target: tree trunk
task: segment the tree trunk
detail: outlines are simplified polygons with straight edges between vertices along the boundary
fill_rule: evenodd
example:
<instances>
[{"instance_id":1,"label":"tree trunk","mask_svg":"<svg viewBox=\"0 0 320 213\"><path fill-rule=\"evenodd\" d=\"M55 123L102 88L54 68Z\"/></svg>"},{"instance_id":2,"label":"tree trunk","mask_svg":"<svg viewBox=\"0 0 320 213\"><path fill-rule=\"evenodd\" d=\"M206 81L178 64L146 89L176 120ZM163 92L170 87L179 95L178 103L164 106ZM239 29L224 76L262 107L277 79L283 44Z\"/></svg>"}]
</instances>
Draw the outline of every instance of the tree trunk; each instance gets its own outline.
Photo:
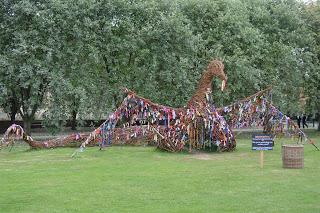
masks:
<instances>
[{"instance_id":1,"label":"tree trunk","mask_svg":"<svg viewBox=\"0 0 320 213\"><path fill-rule=\"evenodd\" d=\"M317 130L320 131L320 112L318 112L318 120L317 118L318 122L318 126Z\"/></svg>"},{"instance_id":2,"label":"tree trunk","mask_svg":"<svg viewBox=\"0 0 320 213\"><path fill-rule=\"evenodd\" d=\"M29 118L25 118L24 116L23 121L24 127L23 127L25 131L26 134L30 136L31 134L31 128L32 120L34 119Z\"/></svg>"},{"instance_id":3,"label":"tree trunk","mask_svg":"<svg viewBox=\"0 0 320 213\"><path fill-rule=\"evenodd\" d=\"M10 123L13 124L15 123L15 120L17 112L11 112L9 113L10 115Z\"/></svg>"},{"instance_id":4,"label":"tree trunk","mask_svg":"<svg viewBox=\"0 0 320 213\"><path fill-rule=\"evenodd\" d=\"M10 115L10 123L13 124L15 123L16 118L16 114L18 114L19 109L19 105L16 97L14 96L10 98L8 102L8 103L10 106L9 117Z\"/></svg>"},{"instance_id":5,"label":"tree trunk","mask_svg":"<svg viewBox=\"0 0 320 213\"><path fill-rule=\"evenodd\" d=\"M76 121L77 112L78 111L74 110L72 112L71 124L71 128L72 130L76 130L77 128L77 119Z\"/></svg>"}]
</instances>

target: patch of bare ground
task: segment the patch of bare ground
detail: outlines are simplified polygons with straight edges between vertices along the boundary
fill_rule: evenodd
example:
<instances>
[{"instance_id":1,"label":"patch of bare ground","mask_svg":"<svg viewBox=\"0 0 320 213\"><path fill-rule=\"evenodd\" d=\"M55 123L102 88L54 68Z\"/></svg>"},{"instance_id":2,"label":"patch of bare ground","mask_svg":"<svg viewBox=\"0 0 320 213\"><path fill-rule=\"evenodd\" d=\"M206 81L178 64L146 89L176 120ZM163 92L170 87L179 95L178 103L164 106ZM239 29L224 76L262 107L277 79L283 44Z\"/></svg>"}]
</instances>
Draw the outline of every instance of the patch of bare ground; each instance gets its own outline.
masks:
<instances>
[{"instance_id":1,"label":"patch of bare ground","mask_svg":"<svg viewBox=\"0 0 320 213\"><path fill-rule=\"evenodd\" d=\"M212 154L204 153L198 152L200 153L196 153L188 155L185 159L190 159L205 160L216 160L221 158L222 157L218 154Z\"/></svg>"}]
</instances>

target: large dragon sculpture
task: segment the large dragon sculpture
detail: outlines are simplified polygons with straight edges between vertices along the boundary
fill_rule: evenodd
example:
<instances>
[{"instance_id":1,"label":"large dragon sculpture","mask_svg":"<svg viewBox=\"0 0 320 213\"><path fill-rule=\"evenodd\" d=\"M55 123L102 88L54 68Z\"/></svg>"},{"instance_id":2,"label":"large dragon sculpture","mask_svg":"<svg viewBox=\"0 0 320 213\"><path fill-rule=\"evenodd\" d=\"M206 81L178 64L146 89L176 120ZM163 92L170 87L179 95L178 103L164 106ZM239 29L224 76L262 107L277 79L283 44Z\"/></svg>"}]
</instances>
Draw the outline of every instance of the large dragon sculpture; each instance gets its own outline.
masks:
<instances>
[{"instance_id":1,"label":"large dragon sculpture","mask_svg":"<svg viewBox=\"0 0 320 213\"><path fill-rule=\"evenodd\" d=\"M224 72L224 66L222 62L218 60L212 60L209 64L206 70L202 75L195 93L188 102L186 107L174 108L157 104L145 98L139 96L132 91L127 89L123 89L127 95L123 102L114 112L109 115L109 119L105 121L102 125L90 134L86 141L81 144L82 148L100 136L101 146L109 144L130 143L131 137L136 138L145 137L149 143L155 143L161 149L173 152L181 151L187 146L190 152L193 149L217 149L221 151L231 151L235 149L236 145L235 139L231 130L223 117L218 114L213 104L208 101L211 91L211 82L214 76L219 77L222 81L222 91L227 78ZM128 130L116 128L118 123L122 123L125 126L129 127L133 125L135 130L133 134L124 134L118 133ZM147 125L141 125L142 123Z\"/></svg>"},{"instance_id":2,"label":"large dragon sculpture","mask_svg":"<svg viewBox=\"0 0 320 213\"><path fill-rule=\"evenodd\" d=\"M26 135L21 126L15 124L9 127L6 132L2 141L4 145L9 145L11 137L21 138L33 148L49 148L80 145L81 149L89 145L99 144L101 148L113 144L139 144L143 142L149 144L156 145L158 148L172 152L182 151L184 149L197 149L227 151L233 151L236 147L236 141L231 128L238 128L244 125L244 127L255 125L264 127L266 131L276 134L284 132L284 130L300 137L305 135L288 117L284 115L271 104L267 100L267 96L270 91L270 88L259 92L247 98L228 106L216 109L211 100L211 81L215 77L222 79L221 90L223 90L227 81L227 77L224 72L224 66L222 62L218 60L212 60L205 71L204 71L194 94L185 107L175 108L154 103L150 100L142 97L130 90L125 88L126 97L118 108L107 117L109 118L90 134L73 134L65 137L44 141L35 141L30 136ZM284 128L283 119L285 119L286 128Z\"/></svg>"}]
</instances>

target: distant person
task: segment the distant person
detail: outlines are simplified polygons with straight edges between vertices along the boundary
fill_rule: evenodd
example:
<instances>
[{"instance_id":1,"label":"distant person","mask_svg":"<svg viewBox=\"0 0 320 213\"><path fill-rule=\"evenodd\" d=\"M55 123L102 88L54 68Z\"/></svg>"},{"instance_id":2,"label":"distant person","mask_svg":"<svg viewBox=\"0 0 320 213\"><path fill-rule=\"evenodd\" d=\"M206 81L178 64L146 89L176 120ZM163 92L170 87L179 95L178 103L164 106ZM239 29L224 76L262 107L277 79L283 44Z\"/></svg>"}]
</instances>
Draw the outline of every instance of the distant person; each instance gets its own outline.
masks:
<instances>
[{"instance_id":1,"label":"distant person","mask_svg":"<svg viewBox=\"0 0 320 213\"><path fill-rule=\"evenodd\" d=\"M297 115L296 120L297 118L297 123L299 128L301 128L301 116L299 115Z\"/></svg>"},{"instance_id":2,"label":"distant person","mask_svg":"<svg viewBox=\"0 0 320 213\"><path fill-rule=\"evenodd\" d=\"M316 113L313 113L312 118L313 127L315 127Z\"/></svg>"},{"instance_id":3,"label":"distant person","mask_svg":"<svg viewBox=\"0 0 320 213\"><path fill-rule=\"evenodd\" d=\"M304 113L302 117L302 124L304 129L306 125L307 129L308 127L308 126L306 122L307 121L307 117Z\"/></svg>"}]
</instances>

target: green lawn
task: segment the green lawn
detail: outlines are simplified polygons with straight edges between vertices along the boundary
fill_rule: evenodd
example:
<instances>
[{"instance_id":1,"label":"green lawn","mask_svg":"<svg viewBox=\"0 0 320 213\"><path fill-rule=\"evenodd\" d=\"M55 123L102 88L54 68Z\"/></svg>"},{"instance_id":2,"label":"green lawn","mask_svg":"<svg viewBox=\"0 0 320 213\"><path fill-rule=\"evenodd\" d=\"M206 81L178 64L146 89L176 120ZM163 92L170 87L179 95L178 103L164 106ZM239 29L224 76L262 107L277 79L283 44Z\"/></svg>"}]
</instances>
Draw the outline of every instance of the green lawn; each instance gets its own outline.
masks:
<instances>
[{"instance_id":1,"label":"green lawn","mask_svg":"<svg viewBox=\"0 0 320 213\"><path fill-rule=\"evenodd\" d=\"M0 212L138 212L264 212L309 212L320 212L320 152L310 145L305 145L305 169L282 169L280 143L286 140L278 140L273 151L265 151L265 169L259 169L259 152L250 150L252 141L243 138L238 140L237 151L230 153L213 153L191 154L183 153L175 154L158 151L151 147L112 147L100 152L97 147L87 149L74 158L70 157L75 149L65 148L47 150L27 151L27 147L19 146L9 153L8 149L0 151ZM312 135L320 145L320 135L317 133Z\"/></svg>"}]
</instances>

